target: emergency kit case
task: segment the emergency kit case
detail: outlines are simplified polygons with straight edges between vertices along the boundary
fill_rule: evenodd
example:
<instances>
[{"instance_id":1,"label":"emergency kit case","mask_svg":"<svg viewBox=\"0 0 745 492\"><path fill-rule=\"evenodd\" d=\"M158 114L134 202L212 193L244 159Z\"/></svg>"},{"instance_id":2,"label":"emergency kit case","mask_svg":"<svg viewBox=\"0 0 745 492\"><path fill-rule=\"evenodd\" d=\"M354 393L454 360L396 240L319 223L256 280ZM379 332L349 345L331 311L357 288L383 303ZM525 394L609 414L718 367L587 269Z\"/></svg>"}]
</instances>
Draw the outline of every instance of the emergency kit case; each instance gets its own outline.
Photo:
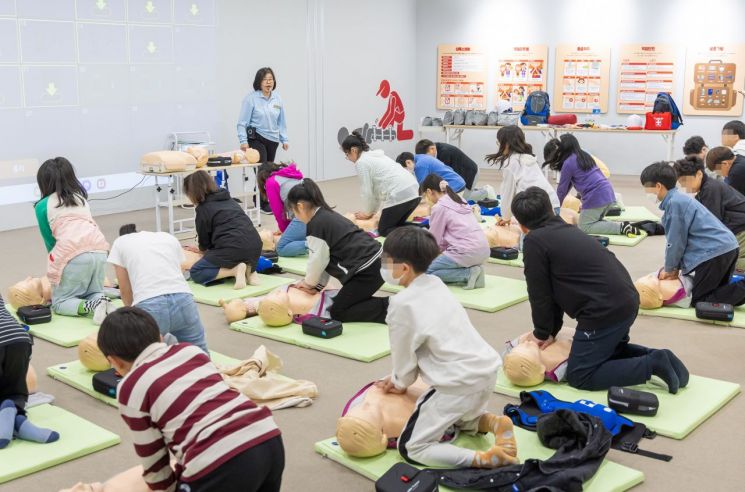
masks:
<instances>
[{"instance_id":1,"label":"emergency kit case","mask_svg":"<svg viewBox=\"0 0 745 492\"><path fill-rule=\"evenodd\" d=\"M731 109L736 103L737 92L733 87L735 79L736 69L736 63L724 63L720 60L711 60L707 63L696 63L694 69L694 78L695 86L690 93L690 105L697 110L719 110L726 111Z\"/></svg>"},{"instance_id":2,"label":"emergency kit case","mask_svg":"<svg viewBox=\"0 0 745 492\"><path fill-rule=\"evenodd\" d=\"M99 372L93 375L92 380L92 385L95 391L115 399L117 393L117 386L123 377L116 372L115 369L112 368L105 371Z\"/></svg>"},{"instance_id":3,"label":"emergency kit case","mask_svg":"<svg viewBox=\"0 0 745 492\"><path fill-rule=\"evenodd\" d=\"M302 321L302 330L304 334L321 338L328 339L341 335L343 330L343 326L341 322L327 318L317 317L311 317Z\"/></svg>"},{"instance_id":4,"label":"emergency kit case","mask_svg":"<svg viewBox=\"0 0 745 492\"><path fill-rule=\"evenodd\" d=\"M489 208L497 207L499 204L498 200L488 198L478 201L477 204L482 207Z\"/></svg>"},{"instance_id":5,"label":"emergency kit case","mask_svg":"<svg viewBox=\"0 0 745 492\"><path fill-rule=\"evenodd\" d=\"M696 317L700 319L719 321L732 321L734 316L734 309L733 305L724 303L698 302L695 307Z\"/></svg>"},{"instance_id":6,"label":"emergency kit case","mask_svg":"<svg viewBox=\"0 0 745 492\"><path fill-rule=\"evenodd\" d=\"M501 260L514 260L518 259L519 253L518 248L495 247L490 249L490 257Z\"/></svg>"},{"instance_id":7,"label":"emergency kit case","mask_svg":"<svg viewBox=\"0 0 745 492\"><path fill-rule=\"evenodd\" d=\"M210 156L207 162L207 166L210 167L228 166L232 165L232 157L216 156Z\"/></svg>"},{"instance_id":8,"label":"emergency kit case","mask_svg":"<svg viewBox=\"0 0 745 492\"><path fill-rule=\"evenodd\" d=\"M605 236L592 236L597 240L599 241L602 246L607 247L609 244L609 238Z\"/></svg>"},{"instance_id":9,"label":"emergency kit case","mask_svg":"<svg viewBox=\"0 0 745 492\"><path fill-rule=\"evenodd\" d=\"M655 394L648 392L615 386L612 386L608 391L607 400L608 398L608 406L617 412L635 415L650 416L656 416L659 406L659 400Z\"/></svg>"},{"instance_id":10,"label":"emergency kit case","mask_svg":"<svg viewBox=\"0 0 745 492\"><path fill-rule=\"evenodd\" d=\"M17 310L17 314L22 323L29 325L41 324L50 322L52 317L50 308L43 305L33 305L21 307Z\"/></svg>"},{"instance_id":11,"label":"emergency kit case","mask_svg":"<svg viewBox=\"0 0 745 492\"><path fill-rule=\"evenodd\" d=\"M436 475L430 472L420 470L406 463L396 463L384 474L375 482L375 492L435 492L439 491Z\"/></svg>"}]
</instances>

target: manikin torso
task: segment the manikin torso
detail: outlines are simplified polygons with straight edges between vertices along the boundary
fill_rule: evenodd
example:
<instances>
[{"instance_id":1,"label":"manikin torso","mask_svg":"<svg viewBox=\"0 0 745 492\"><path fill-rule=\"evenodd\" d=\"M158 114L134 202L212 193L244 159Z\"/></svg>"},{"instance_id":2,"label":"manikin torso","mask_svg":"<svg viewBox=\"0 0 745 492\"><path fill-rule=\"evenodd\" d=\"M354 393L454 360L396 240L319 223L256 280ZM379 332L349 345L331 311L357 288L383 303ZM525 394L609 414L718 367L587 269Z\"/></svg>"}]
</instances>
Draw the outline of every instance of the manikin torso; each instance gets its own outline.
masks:
<instances>
[{"instance_id":1,"label":"manikin torso","mask_svg":"<svg viewBox=\"0 0 745 492\"><path fill-rule=\"evenodd\" d=\"M405 425L413 413L417 399L427 390L428 386L419 379L408 388L405 394L384 393L382 389L375 385L370 386L362 396L362 400L352 405L344 416L354 417L368 422L377 428L382 428L384 434L389 438L395 438L399 436Z\"/></svg>"},{"instance_id":2,"label":"manikin torso","mask_svg":"<svg viewBox=\"0 0 745 492\"><path fill-rule=\"evenodd\" d=\"M241 299L235 299L222 304L227 321L230 323L244 319L249 311L255 312L259 303L265 301L272 302L287 308L292 316L309 314L316 307L321 298L321 293L317 292L313 293L309 293L299 289L290 287L279 287L265 296L259 298Z\"/></svg>"},{"instance_id":3,"label":"manikin torso","mask_svg":"<svg viewBox=\"0 0 745 492\"><path fill-rule=\"evenodd\" d=\"M516 352L524 351L532 357L538 357L547 371L551 371L567 360L571 349L574 330L568 330L567 334L562 330L555 341L546 348L542 350L532 341L527 341L529 332L520 336L518 345L511 350Z\"/></svg>"},{"instance_id":4,"label":"manikin torso","mask_svg":"<svg viewBox=\"0 0 745 492\"><path fill-rule=\"evenodd\" d=\"M638 279L634 284L640 295L640 306L645 309L652 309L664 306L677 306L685 308L690 306L690 294L692 286L692 279L686 276L682 276L676 279L670 279L660 280L657 273L652 273Z\"/></svg>"}]
</instances>

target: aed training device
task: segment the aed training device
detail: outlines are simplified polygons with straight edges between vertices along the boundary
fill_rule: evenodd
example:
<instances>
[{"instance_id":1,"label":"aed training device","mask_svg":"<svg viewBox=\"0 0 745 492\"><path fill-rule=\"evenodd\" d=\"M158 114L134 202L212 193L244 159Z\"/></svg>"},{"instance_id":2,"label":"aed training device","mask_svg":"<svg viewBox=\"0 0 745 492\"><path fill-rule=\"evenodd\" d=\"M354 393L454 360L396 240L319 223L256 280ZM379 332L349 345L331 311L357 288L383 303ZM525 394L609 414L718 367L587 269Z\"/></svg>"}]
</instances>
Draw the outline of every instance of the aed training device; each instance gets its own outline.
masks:
<instances>
[{"instance_id":1,"label":"aed training device","mask_svg":"<svg viewBox=\"0 0 745 492\"><path fill-rule=\"evenodd\" d=\"M117 393L117 387L119 382L124 378L116 372L114 368L112 368L105 371L99 372L93 375L92 380L92 385L95 391L115 399Z\"/></svg>"},{"instance_id":2,"label":"aed training device","mask_svg":"<svg viewBox=\"0 0 745 492\"><path fill-rule=\"evenodd\" d=\"M608 407L619 413L647 416L656 416L659 406L659 400L655 394L648 392L615 386L609 388L607 396L608 402Z\"/></svg>"},{"instance_id":3,"label":"aed training device","mask_svg":"<svg viewBox=\"0 0 745 492\"><path fill-rule=\"evenodd\" d=\"M495 247L490 249L490 257L497 259L509 261L518 259L519 253L518 248Z\"/></svg>"},{"instance_id":4,"label":"aed training device","mask_svg":"<svg viewBox=\"0 0 745 492\"><path fill-rule=\"evenodd\" d=\"M439 491L436 477L433 473L418 469L406 463L396 463L375 482L375 492L435 492Z\"/></svg>"},{"instance_id":5,"label":"aed training device","mask_svg":"<svg viewBox=\"0 0 745 492\"><path fill-rule=\"evenodd\" d=\"M734 309L733 305L724 303L698 302L695 307L695 313L697 318L701 319L717 321L732 321L734 316Z\"/></svg>"},{"instance_id":6,"label":"aed training device","mask_svg":"<svg viewBox=\"0 0 745 492\"><path fill-rule=\"evenodd\" d=\"M499 201L495 199L491 199L487 198L488 199L479 200L477 203L480 207L491 208L497 207L499 205Z\"/></svg>"},{"instance_id":7,"label":"aed training device","mask_svg":"<svg viewBox=\"0 0 745 492\"><path fill-rule=\"evenodd\" d=\"M213 167L232 166L232 158L224 156L212 156L208 158L207 165L209 167Z\"/></svg>"},{"instance_id":8,"label":"aed training device","mask_svg":"<svg viewBox=\"0 0 745 492\"><path fill-rule=\"evenodd\" d=\"M47 323L51 321L52 317L50 308L48 306L40 305L23 306L17 310L17 315L21 322L27 325L33 325Z\"/></svg>"},{"instance_id":9,"label":"aed training device","mask_svg":"<svg viewBox=\"0 0 745 492\"><path fill-rule=\"evenodd\" d=\"M302 321L302 330L304 334L320 338L329 339L341 335L343 330L343 326L341 322L327 318L317 317L311 317Z\"/></svg>"},{"instance_id":10,"label":"aed training device","mask_svg":"<svg viewBox=\"0 0 745 492\"><path fill-rule=\"evenodd\" d=\"M593 236L602 246L607 247L608 247L610 241L608 237L604 236Z\"/></svg>"},{"instance_id":11,"label":"aed training device","mask_svg":"<svg viewBox=\"0 0 745 492\"><path fill-rule=\"evenodd\" d=\"M720 60L711 60L707 63L699 63L695 64L693 77L695 85L690 92L690 103L693 108L699 110L717 110L726 111L735 106L737 93L733 86L735 81L736 69L736 63L724 63Z\"/></svg>"}]
</instances>

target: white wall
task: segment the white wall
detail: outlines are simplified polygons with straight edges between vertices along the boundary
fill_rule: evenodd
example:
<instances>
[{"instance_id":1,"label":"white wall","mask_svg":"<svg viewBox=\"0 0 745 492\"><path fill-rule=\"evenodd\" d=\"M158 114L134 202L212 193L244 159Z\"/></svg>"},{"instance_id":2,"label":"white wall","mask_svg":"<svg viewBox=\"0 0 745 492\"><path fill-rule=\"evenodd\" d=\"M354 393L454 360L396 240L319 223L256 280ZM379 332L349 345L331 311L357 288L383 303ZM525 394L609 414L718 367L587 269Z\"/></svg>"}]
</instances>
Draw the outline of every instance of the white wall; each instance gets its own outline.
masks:
<instances>
[{"instance_id":1,"label":"white wall","mask_svg":"<svg viewBox=\"0 0 745 492\"><path fill-rule=\"evenodd\" d=\"M677 68L674 98L681 109L682 103L686 46L712 42L725 43L745 43L745 34L739 21L745 18L745 2L734 0L711 0L704 2L693 0L661 1L637 0L524 0L519 2L499 0L463 0L456 2L441 0L417 0L416 87L418 116L440 114L435 109L436 94L437 44L463 43L478 44L486 48L491 60L488 88L495 87L494 71L495 53L501 45L532 44L547 44L549 48L548 85L551 96L554 79L555 47L561 43L605 43L611 45L611 77L608 114L594 116L594 120L607 124L622 124L627 116L615 114L616 100L615 96L620 46L629 43L671 43L677 47ZM584 147L604 160L615 174L636 174L648 164L665 157L666 145L659 136L650 136L581 134L579 138ZM690 135L702 135L710 146L719 145L722 125L732 118L684 116L684 123L676 138L674 157L682 156L682 144ZM463 148L476 161L495 149L495 133L478 131L464 133ZM528 137L538 155L542 155L543 140L538 133L529 132ZM497 98L490 92L489 109L494 107Z\"/></svg>"}]
</instances>

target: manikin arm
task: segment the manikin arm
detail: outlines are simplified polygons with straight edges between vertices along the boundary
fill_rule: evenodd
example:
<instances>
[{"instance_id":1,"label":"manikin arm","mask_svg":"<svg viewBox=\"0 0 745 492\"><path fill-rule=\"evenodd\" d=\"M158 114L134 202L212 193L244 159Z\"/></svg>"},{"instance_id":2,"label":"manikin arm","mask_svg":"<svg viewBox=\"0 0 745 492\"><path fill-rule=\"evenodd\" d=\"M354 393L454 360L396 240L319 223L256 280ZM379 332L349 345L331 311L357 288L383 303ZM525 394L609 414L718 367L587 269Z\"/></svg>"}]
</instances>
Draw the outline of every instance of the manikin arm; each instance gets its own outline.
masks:
<instances>
[{"instance_id":1,"label":"manikin arm","mask_svg":"<svg viewBox=\"0 0 745 492\"><path fill-rule=\"evenodd\" d=\"M133 300L133 294L130 280L128 275L128 271L124 268L118 265L115 265L115 270L119 286L121 298L125 306L132 306Z\"/></svg>"}]
</instances>

